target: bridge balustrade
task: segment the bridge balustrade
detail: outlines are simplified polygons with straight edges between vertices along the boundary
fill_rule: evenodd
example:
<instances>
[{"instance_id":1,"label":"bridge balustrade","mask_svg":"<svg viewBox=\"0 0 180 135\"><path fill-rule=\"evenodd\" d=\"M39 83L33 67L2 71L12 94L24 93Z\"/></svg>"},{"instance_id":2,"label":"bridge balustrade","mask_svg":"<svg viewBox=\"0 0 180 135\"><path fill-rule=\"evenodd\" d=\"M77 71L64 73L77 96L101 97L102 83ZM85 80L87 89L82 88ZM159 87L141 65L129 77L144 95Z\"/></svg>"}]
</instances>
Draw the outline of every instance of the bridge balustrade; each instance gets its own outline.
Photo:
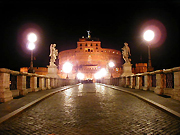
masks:
<instances>
[{"instance_id":1,"label":"bridge balustrade","mask_svg":"<svg viewBox=\"0 0 180 135\"><path fill-rule=\"evenodd\" d=\"M180 100L180 67L176 67L174 68L163 70L157 70L152 72L148 72L135 74L130 76L107 79L104 79L103 83L113 85L117 85L123 87L127 87L135 89L139 89L153 91L157 94L160 95L165 95L169 96L174 99L179 100Z\"/></svg>"},{"instance_id":2,"label":"bridge balustrade","mask_svg":"<svg viewBox=\"0 0 180 135\"><path fill-rule=\"evenodd\" d=\"M36 92L36 91L49 89L72 84L76 84L78 82L74 79L67 79L55 78L43 75L41 75L30 73L14 71L9 69L4 68L0 68L0 102L5 102L11 100L15 97L22 96L24 96L30 92Z\"/></svg>"}]
</instances>

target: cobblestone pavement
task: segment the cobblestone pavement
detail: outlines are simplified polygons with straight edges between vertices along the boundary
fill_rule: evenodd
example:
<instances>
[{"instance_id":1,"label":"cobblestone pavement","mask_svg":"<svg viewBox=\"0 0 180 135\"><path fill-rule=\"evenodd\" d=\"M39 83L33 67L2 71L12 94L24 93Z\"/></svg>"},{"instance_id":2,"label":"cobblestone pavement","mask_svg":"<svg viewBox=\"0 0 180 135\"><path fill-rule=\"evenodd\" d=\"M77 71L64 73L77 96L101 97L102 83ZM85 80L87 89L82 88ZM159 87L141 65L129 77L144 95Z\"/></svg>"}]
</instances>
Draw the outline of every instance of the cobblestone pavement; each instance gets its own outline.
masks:
<instances>
[{"instance_id":1,"label":"cobblestone pavement","mask_svg":"<svg viewBox=\"0 0 180 135\"><path fill-rule=\"evenodd\" d=\"M83 84L58 93L46 99L39 103L5 122L0 125L0 135L46 135L50 134L61 135L118 135L123 134L128 135L132 135L136 134L141 135L147 134L148 135L157 135L161 134L172 135L180 134L180 119L176 118L171 115L166 113L131 95L118 91L96 84Z\"/></svg>"}]
</instances>

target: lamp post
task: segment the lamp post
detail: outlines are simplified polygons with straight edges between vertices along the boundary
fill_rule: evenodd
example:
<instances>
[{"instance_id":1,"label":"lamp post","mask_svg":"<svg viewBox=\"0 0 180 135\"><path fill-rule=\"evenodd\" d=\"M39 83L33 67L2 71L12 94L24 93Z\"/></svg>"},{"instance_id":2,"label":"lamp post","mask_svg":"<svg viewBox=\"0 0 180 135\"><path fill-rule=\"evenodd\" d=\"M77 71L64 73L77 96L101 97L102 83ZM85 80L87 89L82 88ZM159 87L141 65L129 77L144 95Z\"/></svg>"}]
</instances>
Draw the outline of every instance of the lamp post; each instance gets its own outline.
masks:
<instances>
[{"instance_id":1,"label":"lamp post","mask_svg":"<svg viewBox=\"0 0 180 135\"><path fill-rule=\"evenodd\" d=\"M151 42L154 38L154 36L155 36L153 31L151 30L147 30L146 32L145 30L144 36L143 36L146 41L148 41L148 67L147 71L153 71L152 63L151 60L150 47L150 40Z\"/></svg>"},{"instance_id":2,"label":"lamp post","mask_svg":"<svg viewBox=\"0 0 180 135\"><path fill-rule=\"evenodd\" d=\"M69 74L72 70L73 65L69 62L65 62L67 63L64 63L63 68L62 67L63 72L67 73L67 75L66 79L70 78L68 76L68 72Z\"/></svg>"},{"instance_id":3,"label":"lamp post","mask_svg":"<svg viewBox=\"0 0 180 135\"><path fill-rule=\"evenodd\" d=\"M31 50L31 56L30 69L27 71L30 73L35 73L35 70L33 68L33 50L35 49L35 45L34 42L36 42L37 38L37 37L34 33L30 33L28 36L28 41L29 41L28 45L28 49Z\"/></svg>"},{"instance_id":4,"label":"lamp post","mask_svg":"<svg viewBox=\"0 0 180 135\"><path fill-rule=\"evenodd\" d=\"M111 78L113 78L112 73L112 68L116 65L112 62L108 62L110 63L108 64L111 69Z\"/></svg>"}]
</instances>

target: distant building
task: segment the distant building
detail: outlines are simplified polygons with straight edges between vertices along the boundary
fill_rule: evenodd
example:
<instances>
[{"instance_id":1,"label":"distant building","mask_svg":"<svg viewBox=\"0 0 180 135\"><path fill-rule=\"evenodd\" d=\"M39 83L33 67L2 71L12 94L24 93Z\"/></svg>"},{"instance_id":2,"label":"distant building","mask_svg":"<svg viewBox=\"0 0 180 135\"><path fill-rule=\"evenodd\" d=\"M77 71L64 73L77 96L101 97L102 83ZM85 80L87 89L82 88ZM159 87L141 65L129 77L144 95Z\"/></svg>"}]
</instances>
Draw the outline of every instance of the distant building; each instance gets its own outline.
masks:
<instances>
[{"instance_id":1,"label":"distant building","mask_svg":"<svg viewBox=\"0 0 180 135\"><path fill-rule=\"evenodd\" d=\"M86 38L83 37L79 39L79 40L77 43L77 48L75 49L67 50L60 52L59 53L59 76L62 78L66 78L67 74L63 73L62 68L63 64L68 61L72 63L73 65L73 69L72 73L68 75L71 78L75 78L78 72L83 73L85 77L84 79L94 79L94 74L98 72L100 69L104 68L108 71L109 71L106 77L110 77L111 72L112 74L112 76L115 77L119 77L122 72L120 68L122 66L122 62L121 53L119 50L105 48L101 48L101 43L98 38L91 38L90 34L88 32L88 37ZM116 65L112 68L111 69L108 65L108 63L112 61Z\"/></svg>"},{"instance_id":2,"label":"distant building","mask_svg":"<svg viewBox=\"0 0 180 135\"><path fill-rule=\"evenodd\" d=\"M136 63L135 66L136 66L134 71L135 75L137 73L142 73L147 72L147 63Z\"/></svg>"},{"instance_id":3,"label":"distant building","mask_svg":"<svg viewBox=\"0 0 180 135\"><path fill-rule=\"evenodd\" d=\"M33 67L33 69L34 69L36 74L42 75L46 75L48 70L48 68L44 67ZM30 67L22 67L21 69L20 67L20 72L28 72L29 68Z\"/></svg>"}]
</instances>

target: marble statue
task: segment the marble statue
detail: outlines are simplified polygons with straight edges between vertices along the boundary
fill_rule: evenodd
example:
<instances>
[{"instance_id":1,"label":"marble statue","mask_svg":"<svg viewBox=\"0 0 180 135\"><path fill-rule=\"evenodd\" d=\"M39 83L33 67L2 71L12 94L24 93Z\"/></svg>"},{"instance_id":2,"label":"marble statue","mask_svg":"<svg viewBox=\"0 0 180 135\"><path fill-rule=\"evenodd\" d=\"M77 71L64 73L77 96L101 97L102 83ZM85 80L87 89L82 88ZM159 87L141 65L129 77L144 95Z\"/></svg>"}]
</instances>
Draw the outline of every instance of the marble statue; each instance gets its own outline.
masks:
<instances>
[{"instance_id":1,"label":"marble statue","mask_svg":"<svg viewBox=\"0 0 180 135\"><path fill-rule=\"evenodd\" d=\"M131 61L131 59L127 57L131 56L130 49L128 45L129 44L125 42L124 45L123 49L122 47L122 52L123 58L125 62L126 63L130 63Z\"/></svg>"},{"instance_id":2,"label":"marble statue","mask_svg":"<svg viewBox=\"0 0 180 135\"><path fill-rule=\"evenodd\" d=\"M56 44L51 44L50 49L50 55L49 56L51 57L50 62L50 66L55 65L54 63L56 59L56 58L58 55L58 50L56 48L55 50Z\"/></svg>"}]
</instances>

